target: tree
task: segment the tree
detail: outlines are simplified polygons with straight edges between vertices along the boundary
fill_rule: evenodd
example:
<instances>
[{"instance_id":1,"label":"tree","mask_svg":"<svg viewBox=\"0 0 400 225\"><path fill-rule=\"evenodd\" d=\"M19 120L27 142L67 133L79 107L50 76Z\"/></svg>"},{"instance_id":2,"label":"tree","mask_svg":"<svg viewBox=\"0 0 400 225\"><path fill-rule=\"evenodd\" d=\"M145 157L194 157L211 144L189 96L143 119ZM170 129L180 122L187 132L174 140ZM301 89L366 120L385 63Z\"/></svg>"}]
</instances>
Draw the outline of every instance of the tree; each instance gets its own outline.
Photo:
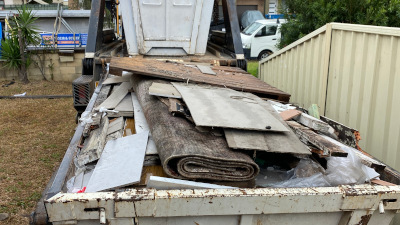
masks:
<instances>
[{"instance_id":1,"label":"tree","mask_svg":"<svg viewBox=\"0 0 400 225\"><path fill-rule=\"evenodd\" d=\"M286 0L286 4L282 11L283 11L288 22L282 25L281 29L282 37L278 45L279 48L282 48L297 40L324 25L331 22L350 23L381 26L400 27L400 0Z\"/></svg>"},{"instance_id":2,"label":"tree","mask_svg":"<svg viewBox=\"0 0 400 225\"><path fill-rule=\"evenodd\" d=\"M30 53L26 49L29 44L35 46L40 43L40 39L37 31L34 25L33 25L37 18L35 18L31 11L26 9L24 5L21 10L18 10L18 15L14 16L10 21L11 29L9 37L2 41L2 58L6 60L5 66L13 69L17 69L20 80L24 83L29 83L27 75L27 69L29 66L31 61L30 58Z\"/></svg>"}]
</instances>

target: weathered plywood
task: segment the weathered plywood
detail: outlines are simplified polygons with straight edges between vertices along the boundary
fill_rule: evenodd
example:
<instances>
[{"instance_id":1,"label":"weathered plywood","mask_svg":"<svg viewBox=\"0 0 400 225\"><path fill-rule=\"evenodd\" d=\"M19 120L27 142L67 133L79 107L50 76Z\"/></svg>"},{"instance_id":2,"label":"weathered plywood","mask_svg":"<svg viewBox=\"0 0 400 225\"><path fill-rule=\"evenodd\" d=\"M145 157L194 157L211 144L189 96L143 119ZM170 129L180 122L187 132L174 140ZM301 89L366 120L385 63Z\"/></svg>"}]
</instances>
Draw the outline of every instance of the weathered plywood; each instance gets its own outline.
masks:
<instances>
[{"instance_id":1,"label":"weathered plywood","mask_svg":"<svg viewBox=\"0 0 400 225\"><path fill-rule=\"evenodd\" d=\"M101 104L94 109L97 110L98 110L103 107L107 109L114 109L123 99L128 93L130 88L132 87L130 82L124 82Z\"/></svg>"},{"instance_id":2,"label":"weathered plywood","mask_svg":"<svg viewBox=\"0 0 400 225\"><path fill-rule=\"evenodd\" d=\"M110 65L110 69L117 69L129 71L137 74L154 77L177 81L194 82L205 84L210 84L221 87L226 87L241 91L247 91L264 95L268 95L269 98L271 98L287 102L289 101L290 95L256 78L250 74L242 71L237 73L233 72L226 72L223 70L217 70L215 76L211 76L200 72L198 68L194 67L194 68L178 63L165 62L152 59L130 58L126 57L122 58L112 58Z\"/></svg>"},{"instance_id":3,"label":"weathered plywood","mask_svg":"<svg viewBox=\"0 0 400 225\"><path fill-rule=\"evenodd\" d=\"M197 126L216 127L230 128L251 130L268 131L289 131L280 121L275 118L257 102L258 96L248 97L243 93L227 88L222 88L210 86L204 86L181 83L173 83L173 84L181 94L190 111L195 123Z\"/></svg>"},{"instance_id":4,"label":"weathered plywood","mask_svg":"<svg viewBox=\"0 0 400 225\"><path fill-rule=\"evenodd\" d=\"M172 84L161 83L153 82L151 86L149 88L149 94L151 95L163 97L174 98L182 98L180 94Z\"/></svg>"},{"instance_id":5,"label":"weathered plywood","mask_svg":"<svg viewBox=\"0 0 400 225\"><path fill-rule=\"evenodd\" d=\"M102 153L106 139L109 123L108 117L104 117L101 122L100 127L92 131L89 137L81 151L79 153L77 162L79 166L83 166L88 163L93 162L99 159Z\"/></svg>"},{"instance_id":6,"label":"weathered plywood","mask_svg":"<svg viewBox=\"0 0 400 225\"><path fill-rule=\"evenodd\" d=\"M96 166L87 186L86 193L94 192L113 189L140 182L141 174L143 165L148 137L148 132L143 132L141 133L113 140L108 141L100 159Z\"/></svg>"},{"instance_id":7,"label":"weathered plywood","mask_svg":"<svg viewBox=\"0 0 400 225\"><path fill-rule=\"evenodd\" d=\"M303 142L311 144L315 146L319 149L323 151L323 155L327 155L343 157L347 157L348 153L344 151L337 145L327 140L321 136L314 132L309 128L303 126L296 122L292 121L287 121L290 127L294 130L296 134Z\"/></svg>"},{"instance_id":8,"label":"weathered plywood","mask_svg":"<svg viewBox=\"0 0 400 225\"><path fill-rule=\"evenodd\" d=\"M253 142L255 137L265 142L268 147L268 152L281 153L287 153L297 155L311 155L311 153L307 146L302 143L293 131L289 130L288 132L268 132L252 131L248 131L242 130L240 134L238 132L237 135L249 136L252 137L246 140L242 137L241 137L243 141L246 141L246 145L252 145L252 140ZM289 129L289 127L282 118L278 112L276 112L272 105L268 102L260 99L259 104L261 105L268 111L278 120L285 124L283 125ZM251 94L246 94L250 97L254 96Z\"/></svg>"},{"instance_id":9,"label":"weathered plywood","mask_svg":"<svg viewBox=\"0 0 400 225\"><path fill-rule=\"evenodd\" d=\"M255 131L249 131L230 129L224 129L226 139L229 147L233 149L258 150L267 151L269 150L269 149L267 144L265 140L266 137L265 132Z\"/></svg>"}]
</instances>

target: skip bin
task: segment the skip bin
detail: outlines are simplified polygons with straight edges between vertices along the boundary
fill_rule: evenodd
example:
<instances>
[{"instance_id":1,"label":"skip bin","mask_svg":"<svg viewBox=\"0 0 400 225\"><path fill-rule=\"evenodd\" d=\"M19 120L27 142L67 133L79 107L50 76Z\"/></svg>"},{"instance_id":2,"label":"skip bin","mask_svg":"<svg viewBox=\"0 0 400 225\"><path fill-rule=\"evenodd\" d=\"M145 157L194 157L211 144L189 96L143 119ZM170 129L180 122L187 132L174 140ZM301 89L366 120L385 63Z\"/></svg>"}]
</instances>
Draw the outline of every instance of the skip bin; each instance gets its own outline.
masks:
<instances>
[{"instance_id":1,"label":"skip bin","mask_svg":"<svg viewBox=\"0 0 400 225\"><path fill-rule=\"evenodd\" d=\"M205 53L213 6L213 1L193 0L133 0L129 1L121 1L122 15L124 28L127 39L128 52L131 56L136 54L165 56L178 55L204 55Z\"/></svg>"}]
</instances>

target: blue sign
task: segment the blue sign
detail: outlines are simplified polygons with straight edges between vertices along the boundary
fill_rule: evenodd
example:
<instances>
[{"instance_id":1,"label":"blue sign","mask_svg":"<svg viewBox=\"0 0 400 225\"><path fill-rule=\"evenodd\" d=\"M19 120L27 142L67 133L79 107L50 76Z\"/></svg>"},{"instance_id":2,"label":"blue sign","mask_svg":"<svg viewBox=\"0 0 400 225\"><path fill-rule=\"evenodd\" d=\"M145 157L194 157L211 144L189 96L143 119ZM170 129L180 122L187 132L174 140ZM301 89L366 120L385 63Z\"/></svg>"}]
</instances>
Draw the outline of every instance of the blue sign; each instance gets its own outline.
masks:
<instances>
[{"instance_id":1,"label":"blue sign","mask_svg":"<svg viewBox=\"0 0 400 225\"><path fill-rule=\"evenodd\" d=\"M48 34L41 34L42 40L41 46L48 45L54 46L56 43L58 48L69 48L82 47L86 46L87 42L87 34L80 34L62 33L57 35L56 40L57 41L53 40L56 38L50 33L46 33Z\"/></svg>"}]
</instances>

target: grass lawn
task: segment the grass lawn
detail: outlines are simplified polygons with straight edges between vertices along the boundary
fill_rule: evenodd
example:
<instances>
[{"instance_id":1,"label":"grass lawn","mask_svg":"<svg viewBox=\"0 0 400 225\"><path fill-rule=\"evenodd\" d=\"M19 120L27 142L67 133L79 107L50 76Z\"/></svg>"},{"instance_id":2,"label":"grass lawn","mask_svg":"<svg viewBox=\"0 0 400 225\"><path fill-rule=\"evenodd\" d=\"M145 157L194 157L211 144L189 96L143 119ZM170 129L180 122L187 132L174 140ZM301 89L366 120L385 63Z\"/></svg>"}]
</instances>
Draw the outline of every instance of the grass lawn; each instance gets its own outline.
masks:
<instances>
[{"instance_id":1,"label":"grass lawn","mask_svg":"<svg viewBox=\"0 0 400 225\"><path fill-rule=\"evenodd\" d=\"M65 99L0 99L1 110L0 117L0 213L10 213L10 219L0 222L1 225L10 224L28 224L29 219L28 216L34 209L38 200L41 198L41 194L52 174L57 168L63 157L73 133L75 126L75 112L72 98ZM0 90L0 95L12 95L27 92L27 95L66 95L71 94L71 83L59 82L36 81L25 85L18 83L18 82L8 87L1 87L4 84L9 82L0 82Z\"/></svg>"},{"instance_id":2,"label":"grass lawn","mask_svg":"<svg viewBox=\"0 0 400 225\"><path fill-rule=\"evenodd\" d=\"M258 77L258 68L259 62L257 61L248 61L247 66L247 71L253 75L253 76Z\"/></svg>"}]
</instances>

